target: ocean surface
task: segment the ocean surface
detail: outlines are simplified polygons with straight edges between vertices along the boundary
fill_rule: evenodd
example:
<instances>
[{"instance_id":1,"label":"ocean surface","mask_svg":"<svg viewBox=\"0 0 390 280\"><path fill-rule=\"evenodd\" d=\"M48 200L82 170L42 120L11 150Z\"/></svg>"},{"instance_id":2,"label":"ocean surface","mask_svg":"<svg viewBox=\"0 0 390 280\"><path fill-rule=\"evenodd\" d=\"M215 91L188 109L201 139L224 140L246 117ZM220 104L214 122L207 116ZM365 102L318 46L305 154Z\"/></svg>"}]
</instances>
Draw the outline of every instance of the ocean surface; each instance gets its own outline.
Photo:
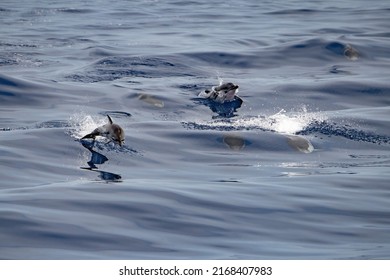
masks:
<instances>
[{"instance_id":1,"label":"ocean surface","mask_svg":"<svg viewBox=\"0 0 390 280\"><path fill-rule=\"evenodd\" d=\"M390 2L385 0L363 1L309 1L205 0L69 1L18 1L2 0L0 7L0 258L5 259L390 259ZM231 109L227 103L214 107L197 96L200 92L223 82L238 83L242 106ZM126 143L122 147L98 137L95 142L79 139L107 121L107 114L126 131Z\"/></svg>"}]
</instances>

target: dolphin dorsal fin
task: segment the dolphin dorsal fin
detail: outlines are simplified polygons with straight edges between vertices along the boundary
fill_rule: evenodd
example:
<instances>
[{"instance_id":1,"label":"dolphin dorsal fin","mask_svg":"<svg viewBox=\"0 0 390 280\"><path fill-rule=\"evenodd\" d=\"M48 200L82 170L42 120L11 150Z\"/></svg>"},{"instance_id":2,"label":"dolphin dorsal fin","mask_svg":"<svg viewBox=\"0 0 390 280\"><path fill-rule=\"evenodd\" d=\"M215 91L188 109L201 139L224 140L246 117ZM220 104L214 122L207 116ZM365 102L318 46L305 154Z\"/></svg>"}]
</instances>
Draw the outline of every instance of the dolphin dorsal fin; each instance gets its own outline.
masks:
<instances>
[{"instance_id":1,"label":"dolphin dorsal fin","mask_svg":"<svg viewBox=\"0 0 390 280\"><path fill-rule=\"evenodd\" d=\"M113 122L110 116L108 114L107 116L110 124L113 124Z\"/></svg>"}]
</instances>

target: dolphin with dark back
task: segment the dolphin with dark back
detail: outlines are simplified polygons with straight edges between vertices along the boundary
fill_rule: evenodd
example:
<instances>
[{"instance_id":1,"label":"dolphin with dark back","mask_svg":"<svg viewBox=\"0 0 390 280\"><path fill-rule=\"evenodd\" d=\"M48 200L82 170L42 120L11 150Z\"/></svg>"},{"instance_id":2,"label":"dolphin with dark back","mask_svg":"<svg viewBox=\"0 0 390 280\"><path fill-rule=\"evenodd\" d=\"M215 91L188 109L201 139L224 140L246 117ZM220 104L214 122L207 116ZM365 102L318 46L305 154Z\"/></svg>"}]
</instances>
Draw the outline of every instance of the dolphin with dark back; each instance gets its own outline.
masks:
<instances>
[{"instance_id":1,"label":"dolphin with dark back","mask_svg":"<svg viewBox=\"0 0 390 280\"><path fill-rule=\"evenodd\" d=\"M240 98L235 94L237 94L239 86L230 82L226 83L223 83L218 86L214 86L210 89L203 91L197 96L202 97L203 97L214 101L220 103L228 102L232 101L236 98Z\"/></svg>"},{"instance_id":2,"label":"dolphin with dark back","mask_svg":"<svg viewBox=\"0 0 390 280\"><path fill-rule=\"evenodd\" d=\"M121 146L125 143L125 134L123 129L118 125L113 123L112 118L108 115L107 115L109 123L106 124L102 126L98 127L90 133L81 138L81 139L85 139L90 138L95 139L97 135L109 139L109 142L113 141Z\"/></svg>"}]
</instances>

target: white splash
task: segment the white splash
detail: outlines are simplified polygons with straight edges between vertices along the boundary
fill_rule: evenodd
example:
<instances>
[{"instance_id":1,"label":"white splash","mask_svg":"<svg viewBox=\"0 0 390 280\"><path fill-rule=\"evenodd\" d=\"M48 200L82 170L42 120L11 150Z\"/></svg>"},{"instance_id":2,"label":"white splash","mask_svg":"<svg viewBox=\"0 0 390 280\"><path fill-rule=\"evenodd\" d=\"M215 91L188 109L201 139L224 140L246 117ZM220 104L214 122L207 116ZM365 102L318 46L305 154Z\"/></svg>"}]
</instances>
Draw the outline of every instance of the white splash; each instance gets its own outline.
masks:
<instances>
[{"instance_id":1,"label":"white splash","mask_svg":"<svg viewBox=\"0 0 390 280\"><path fill-rule=\"evenodd\" d=\"M304 105L300 110L288 113L283 109L277 113L273 115L268 116L261 116L232 119L227 122L226 120L222 120L209 122L198 122L198 124L219 127L235 127L238 129L253 128L257 128L266 130L273 131L283 134L295 134L300 131L304 130L307 126L316 121L320 122L326 120L327 118L323 113L319 112L308 112Z\"/></svg>"},{"instance_id":2,"label":"white splash","mask_svg":"<svg viewBox=\"0 0 390 280\"><path fill-rule=\"evenodd\" d=\"M223 78L219 76L217 78L219 82L219 86L223 84Z\"/></svg>"},{"instance_id":3,"label":"white splash","mask_svg":"<svg viewBox=\"0 0 390 280\"><path fill-rule=\"evenodd\" d=\"M317 114L314 115L307 112L304 107L303 112L291 115L287 115L285 110L282 110L275 114L268 117L269 121L270 121L270 125L269 129L273 130L279 133L290 134L294 134L302 130L315 120L317 120Z\"/></svg>"},{"instance_id":4,"label":"white splash","mask_svg":"<svg viewBox=\"0 0 390 280\"><path fill-rule=\"evenodd\" d=\"M103 117L93 117L83 112L79 113L75 113L69 118L69 122L72 128L73 129L69 132L71 136L78 139L89 133L91 133L94 129L107 123L107 118L102 116Z\"/></svg>"}]
</instances>

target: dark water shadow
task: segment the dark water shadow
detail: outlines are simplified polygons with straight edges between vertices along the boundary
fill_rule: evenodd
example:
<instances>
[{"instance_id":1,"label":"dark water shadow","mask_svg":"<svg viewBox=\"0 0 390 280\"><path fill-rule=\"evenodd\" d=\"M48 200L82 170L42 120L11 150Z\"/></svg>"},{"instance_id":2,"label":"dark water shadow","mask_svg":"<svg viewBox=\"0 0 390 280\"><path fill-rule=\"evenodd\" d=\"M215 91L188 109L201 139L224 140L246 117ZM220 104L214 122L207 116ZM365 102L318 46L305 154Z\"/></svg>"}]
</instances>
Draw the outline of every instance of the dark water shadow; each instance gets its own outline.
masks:
<instances>
[{"instance_id":1,"label":"dark water shadow","mask_svg":"<svg viewBox=\"0 0 390 280\"><path fill-rule=\"evenodd\" d=\"M218 118L229 118L237 116L236 112L241 106L243 102L243 101L240 97L236 96L232 101L221 103L217 102L213 100L202 98L192 98L193 101L197 104L208 106L212 111L218 115L214 116L213 115L213 119Z\"/></svg>"},{"instance_id":2,"label":"dark water shadow","mask_svg":"<svg viewBox=\"0 0 390 280\"><path fill-rule=\"evenodd\" d=\"M104 171L97 170L92 168L82 167L80 169L87 170L99 173L98 177L102 180L108 182L122 182L122 177L118 174L113 173Z\"/></svg>"},{"instance_id":3,"label":"dark water shadow","mask_svg":"<svg viewBox=\"0 0 390 280\"><path fill-rule=\"evenodd\" d=\"M94 150L93 151L94 143L92 142L84 141L80 141L83 147L87 149L87 150L91 152L91 157L89 161L87 163L89 167L80 167L81 169L86 170L87 170L99 173L98 177L102 180L108 182L121 182L122 177L121 176L121 175L105 171L98 170L98 167L95 165L99 165L103 164L109 160L106 156Z\"/></svg>"}]
</instances>

